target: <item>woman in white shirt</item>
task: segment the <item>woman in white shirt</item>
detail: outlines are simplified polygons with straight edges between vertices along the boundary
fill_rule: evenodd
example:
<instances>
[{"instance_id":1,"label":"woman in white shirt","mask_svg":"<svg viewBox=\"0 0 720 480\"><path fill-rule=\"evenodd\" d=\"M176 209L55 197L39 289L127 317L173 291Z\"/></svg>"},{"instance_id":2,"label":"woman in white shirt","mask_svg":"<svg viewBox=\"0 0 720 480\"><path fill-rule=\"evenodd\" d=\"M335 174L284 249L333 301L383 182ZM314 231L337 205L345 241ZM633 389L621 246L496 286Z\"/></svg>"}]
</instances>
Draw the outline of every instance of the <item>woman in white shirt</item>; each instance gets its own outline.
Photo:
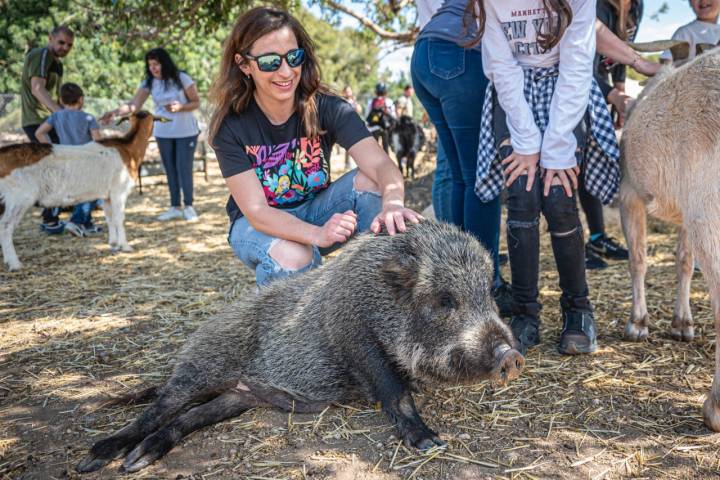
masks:
<instances>
[{"instance_id":1,"label":"woman in white shirt","mask_svg":"<svg viewBox=\"0 0 720 480\"><path fill-rule=\"evenodd\" d=\"M476 191L482 201L492 201L505 185L508 190L507 236L512 276L513 313L511 327L523 350L539 343L539 315L541 306L538 300L539 253L539 217L541 211L547 220L560 281L563 327L558 351L565 354L591 353L597 349L596 330L585 274L583 235L575 199L578 174L583 170L588 191L606 204L617 194L619 179L619 151L610 116L602 94L593 78L596 0L473 0L479 28L477 39L482 38L482 52L485 72L491 82L486 91L480 139Z\"/></svg>"},{"instance_id":2,"label":"woman in white shirt","mask_svg":"<svg viewBox=\"0 0 720 480\"><path fill-rule=\"evenodd\" d=\"M145 57L146 75L132 100L116 109L103 115L101 121L107 122L117 115L124 115L141 109L148 97L152 95L156 115L170 119L167 123L155 122L153 133L156 139L167 177L170 196L170 208L158 216L158 220L169 220L177 218L184 218L188 221L197 221L198 217L193 207L193 160L199 132L197 120L192 112L199 108L200 102L196 86L190 76L177 68L167 51L162 48L155 48L147 52ZM181 209L181 190L184 208Z\"/></svg>"}]
</instances>

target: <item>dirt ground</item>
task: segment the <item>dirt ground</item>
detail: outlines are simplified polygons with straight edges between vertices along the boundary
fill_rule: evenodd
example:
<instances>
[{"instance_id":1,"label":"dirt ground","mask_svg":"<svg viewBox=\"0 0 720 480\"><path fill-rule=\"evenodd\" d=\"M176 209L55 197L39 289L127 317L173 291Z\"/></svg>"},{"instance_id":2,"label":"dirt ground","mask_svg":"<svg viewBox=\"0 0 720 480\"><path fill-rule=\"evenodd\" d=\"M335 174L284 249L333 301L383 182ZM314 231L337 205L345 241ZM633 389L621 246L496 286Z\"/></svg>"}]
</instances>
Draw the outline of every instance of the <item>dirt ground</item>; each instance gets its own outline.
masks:
<instances>
[{"instance_id":1,"label":"dirt ground","mask_svg":"<svg viewBox=\"0 0 720 480\"><path fill-rule=\"evenodd\" d=\"M306 479L405 479L548 478L555 479L680 478L720 478L720 434L712 434L701 421L701 404L712 380L715 337L708 297L700 274L695 276L691 299L696 322L696 339L690 344L675 342L668 335L674 296L674 228L654 222L649 229L648 307L652 318L651 340L638 345L622 341L622 331L630 309L629 277L625 263L613 263L608 269L588 273L599 329L600 351L590 357L563 357L555 351L560 328L557 279L546 237L543 241L541 292L544 304L542 344L528 354L526 372L506 388L494 388L485 382L467 387L444 386L424 391L415 397L423 418L449 442L449 450L422 454L404 449L376 405L359 404L335 406L317 415L292 415L261 408L193 434L162 459L136 476L118 474L119 461L83 478ZM225 186L214 168L208 183L196 176L196 207L202 220L196 224L156 222L155 218L169 202L166 184L145 185L145 194L130 196L126 225L134 253L111 255L105 236L79 240L68 235L49 237L39 231L39 208L25 217L14 238L25 269L14 274L0 269L0 478L27 479L78 478L73 467L97 440L123 426L138 414L143 405L103 405L108 399L162 383L168 377L174 353L197 325L229 302L242 297L254 285L252 273L235 258L226 242ZM424 163L420 178L409 185L410 205L421 210L430 203L430 164ZM622 237L610 213L611 234Z\"/></svg>"}]
</instances>

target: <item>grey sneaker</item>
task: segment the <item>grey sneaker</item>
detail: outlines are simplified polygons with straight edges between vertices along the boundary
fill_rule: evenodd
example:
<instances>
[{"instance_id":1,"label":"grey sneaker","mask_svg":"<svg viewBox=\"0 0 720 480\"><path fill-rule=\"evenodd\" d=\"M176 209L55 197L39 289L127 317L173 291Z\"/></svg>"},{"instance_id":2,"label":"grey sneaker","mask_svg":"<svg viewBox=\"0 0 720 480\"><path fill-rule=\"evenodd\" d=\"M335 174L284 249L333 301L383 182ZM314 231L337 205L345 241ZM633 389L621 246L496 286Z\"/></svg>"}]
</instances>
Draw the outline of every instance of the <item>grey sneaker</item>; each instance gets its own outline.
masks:
<instances>
[{"instance_id":1,"label":"grey sneaker","mask_svg":"<svg viewBox=\"0 0 720 480\"><path fill-rule=\"evenodd\" d=\"M186 206L183 211L183 215L186 221L189 222L197 222L198 220L198 216L196 212L192 206Z\"/></svg>"},{"instance_id":2,"label":"grey sneaker","mask_svg":"<svg viewBox=\"0 0 720 480\"><path fill-rule=\"evenodd\" d=\"M597 332L593 312L589 310L578 311L574 310L572 311L563 311L563 330L562 330L558 350L561 354L572 355L594 353L597 349Z\"/></svg>"},{"instance_id":3,"label":"grey sneaker","mask_svg":"<svg viewBox=\"0 0 720 480\"><path fill-rule=\"evenodd\" d=\"M70 221L69 221L65 223L65 231L76 237L81 238L85 236L85 233L83 227L74 223Z\"/></svg>"},{"instance_id":4,"label":"grey sneaker","mask_svg":"<svg viewBox=\"0 0 720 480\"><path fill-rule=\"evenodd\" d=\"M183 218L183 211L176 207L172 206L165 212L164 212L156 218L161 221L166 221L174 219Z\"/></svg>"}]
</instances>

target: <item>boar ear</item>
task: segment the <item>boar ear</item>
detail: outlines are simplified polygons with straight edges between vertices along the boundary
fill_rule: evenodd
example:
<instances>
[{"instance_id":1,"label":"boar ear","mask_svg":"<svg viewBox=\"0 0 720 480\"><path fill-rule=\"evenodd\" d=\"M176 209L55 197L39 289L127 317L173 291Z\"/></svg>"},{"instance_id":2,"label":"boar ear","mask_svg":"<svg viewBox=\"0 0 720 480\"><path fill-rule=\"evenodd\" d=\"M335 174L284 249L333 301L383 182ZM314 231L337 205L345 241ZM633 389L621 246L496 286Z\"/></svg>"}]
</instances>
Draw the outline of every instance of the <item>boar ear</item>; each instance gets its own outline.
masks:
<instances>
[{"instance_id":1,"label":"boar ear","mask_svg":"<svg viewBox=\"0 0 720 480\"><path fill-rule=\"evenodd\" d=\"M415 256L411 254L404 255L395 257L381 267L381 274L383 279L398 302L404 303L411 300L413 291L418 279L418 269L417 260Z\"/></svg>"}]
</instances>

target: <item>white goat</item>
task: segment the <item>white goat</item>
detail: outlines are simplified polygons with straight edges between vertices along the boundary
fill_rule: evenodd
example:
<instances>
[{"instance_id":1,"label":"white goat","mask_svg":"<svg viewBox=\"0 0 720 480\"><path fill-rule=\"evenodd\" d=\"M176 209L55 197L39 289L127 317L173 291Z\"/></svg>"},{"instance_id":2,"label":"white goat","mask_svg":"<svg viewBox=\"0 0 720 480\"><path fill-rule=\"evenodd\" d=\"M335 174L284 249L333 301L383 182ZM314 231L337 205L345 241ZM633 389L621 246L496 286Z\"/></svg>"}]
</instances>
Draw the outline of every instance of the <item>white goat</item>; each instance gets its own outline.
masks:
<instances>
[{"instance_id":1,"label":"white goat","mask_svg":"<svg viewBox=\"0 0 720 480\"><path fill-rule=\"evenodd\" d=\"M36 203L49 207L66 206L102 198L109 236L109 243L114 250L131 251L124 231L124 211L127 197L134 183L151 134L154 120L160 120L144 110L130 116L130 129L124 137L104 139L99 142L77 146L24 143L0 148L0 239L4 262L10 270L17 270L22 266L17 256L12 239L13 232L27 209Z\"/></svg>"},{"instance_id":2,"label":"white goat","mask_svg":"<svg viewBox=\"0 0 720 480\"><path fill-rule=\"evenodd\" d=\"M648 315L645 296L646 252L646 209L653 216L680 226L676 260L677 295L670 333L676 340L691 341L695 335L689 302L690 284L693 271L693 251L697 256L707 282L714 314L716 335L720 338L720 50L715 50L700 56L679 68L668 67L650 82L629 115L621 140L623 177L620 189L622 224L630 252L630 271L632 279L633 305L631 316L625 328L625 339L639 341L648 337ZM704 421L711 430L720 431L720 350L716 342L715 353L715 373L711 390L703 406Z\"/></svg>"}]
</instances>

